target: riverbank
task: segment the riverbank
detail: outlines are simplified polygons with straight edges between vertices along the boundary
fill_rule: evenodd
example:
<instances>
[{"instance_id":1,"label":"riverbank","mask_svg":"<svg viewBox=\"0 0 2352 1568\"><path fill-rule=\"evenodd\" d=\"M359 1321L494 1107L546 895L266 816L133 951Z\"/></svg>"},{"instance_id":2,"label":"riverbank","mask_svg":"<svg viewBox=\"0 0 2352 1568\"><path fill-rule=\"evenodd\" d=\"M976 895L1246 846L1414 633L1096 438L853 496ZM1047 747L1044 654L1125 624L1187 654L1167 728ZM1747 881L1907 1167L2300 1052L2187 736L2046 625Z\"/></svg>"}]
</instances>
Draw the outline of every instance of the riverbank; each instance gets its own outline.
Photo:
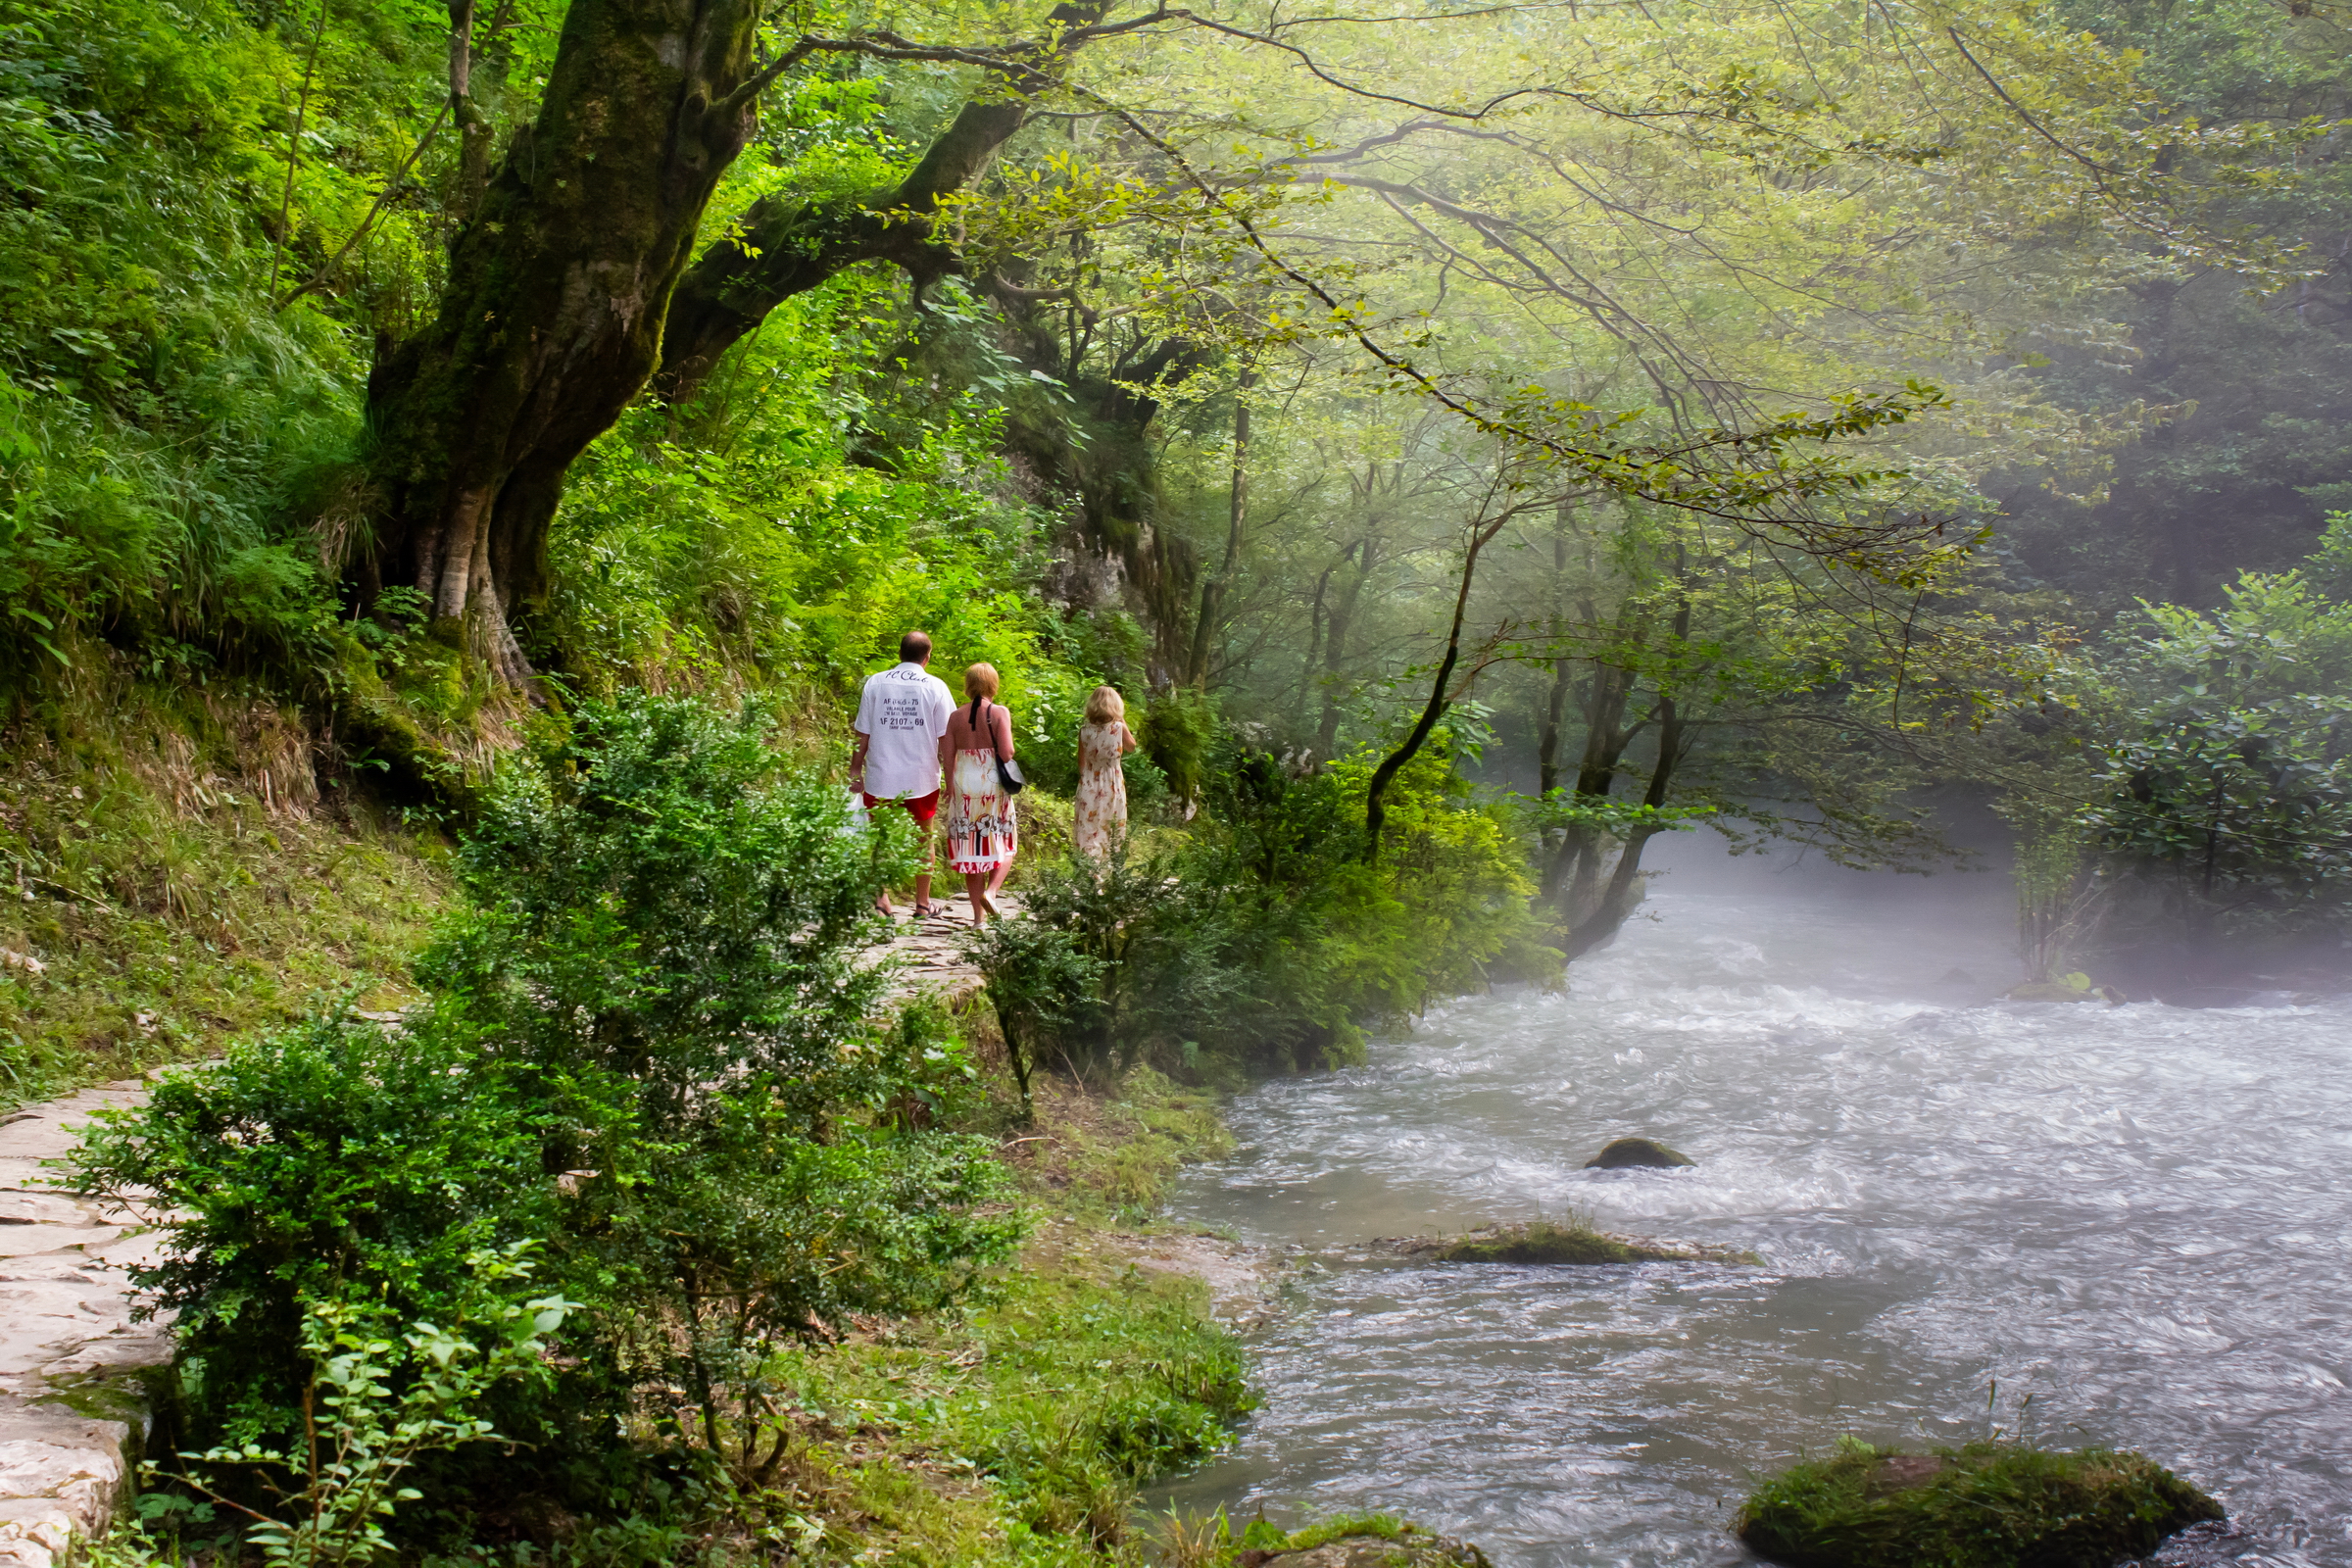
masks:
<instances>
[{"instance_id":1,"label":"riverbank","mask_svg":"<svg viewBox=\"0 0 2352 1568\"><path fill-rule=\"evenodd\" d=\"M1021 1255L960 1310L928 1318L863 1323L838 1343L785 1351L781 1381L796 1389L789 1443L773 1484L747 1509L699 1531L704 1548L789 1541L801 1555L943 1568L979 1563L1037 1565L1142 1561L1135 1504L1142 1486L1193 1464L1225 1446L1232 1425L1253 1403L1241 1346L1228 1326L1253 1309L1263 1275L1250 1250L1150 1219L1178 1168L1230 1147L1212 1096L1140 1069L1111 1096L1041 1076L1033 1125L1005 1128L1002 1155L1017 1176L1033 1233Z\"/></svg>"}]
</instances>

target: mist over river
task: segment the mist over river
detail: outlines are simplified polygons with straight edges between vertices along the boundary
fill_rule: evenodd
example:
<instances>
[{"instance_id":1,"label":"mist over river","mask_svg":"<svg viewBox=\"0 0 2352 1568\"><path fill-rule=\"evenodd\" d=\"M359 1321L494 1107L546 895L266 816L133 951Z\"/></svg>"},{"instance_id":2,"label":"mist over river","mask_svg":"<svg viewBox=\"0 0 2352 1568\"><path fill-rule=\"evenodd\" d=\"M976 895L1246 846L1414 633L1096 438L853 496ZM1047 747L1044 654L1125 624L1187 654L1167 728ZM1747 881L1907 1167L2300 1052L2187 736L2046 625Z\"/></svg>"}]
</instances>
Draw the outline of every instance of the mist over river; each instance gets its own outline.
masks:
<instances>
[{"instance_id":1,"label":"mist over river","mask_svg":"<svg viewBox=\"0 0 2352 1568\"><path fill-rule=\"evenodd\" d=\"M1189 1176L1172 1212L1272 1248L1306 1250L1275 1319L1253 1337L1264 1402L1232 1451L1152 1501L1286 1521L1338 1508L1391 1508L1482 1544L1500 1565L1723 1564L1750 1560L1724 1528L1752 1478L1849 1432L1880 1442L1955 1443L1986 1431L1988 1385L1999 1380L1994 1422L2050 1442L2138 1447L2217 1494L2232 1514L2230 1539L2171 1548L2161 1560L2352 1566L2352 1008L2342 1004L2228 1010L1985 1004L2014 978L2003 890L1988 876L1847 885L1696 867L1666 880L1614 947L1575 966L1567 996L1514 992L1459 1002L1373 1048L1365 1067L1263 1085L1232 1103L1237 1155ZM1766 1266L1524 1267L1409 1262L1364 1248L1370 1240L1557 1212L1589 1207L1604 1228L1755 1250ZM1650 1134L1698 1159L1693 1170L1598 1172L1579 1167L1612 1136Z\"/></svg>"}]
</instances>

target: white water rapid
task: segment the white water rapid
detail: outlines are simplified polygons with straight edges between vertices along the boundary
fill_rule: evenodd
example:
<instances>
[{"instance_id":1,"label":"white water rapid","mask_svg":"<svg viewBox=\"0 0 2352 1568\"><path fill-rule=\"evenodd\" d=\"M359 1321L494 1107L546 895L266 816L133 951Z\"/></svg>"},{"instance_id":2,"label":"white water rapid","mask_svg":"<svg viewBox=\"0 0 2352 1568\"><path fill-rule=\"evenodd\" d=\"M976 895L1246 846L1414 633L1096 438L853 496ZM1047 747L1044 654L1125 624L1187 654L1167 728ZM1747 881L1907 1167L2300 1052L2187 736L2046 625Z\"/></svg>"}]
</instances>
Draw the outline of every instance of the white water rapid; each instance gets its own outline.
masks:
<instances>
[{"instance_id":1,"label":"white water rapid","mask_svg":"<svg viewBox=\"0 0 2352 1568\"><path fill-rule=\"evenodd\" d=\"M1305 1250L1283 1309L1253 1344L1265 1401L1231 1453L1153 1498L1153 1504L1287 1521L1343 1507L1396 1510L1479 1543L1505 1568L1748 1562L1725 1527L1752 1479L1850 1432L1879 1442L1958 1443L1996 1425L2049 1442L2138 1447L2217 1494L2233 1518L2226 1538L2174 1544L2158 1561L2352 1567L2352 1005L2230 1009L1984 1004L2016 973L1991 879L1961 878L1858 901L1763 891L1659 892L1613 948L1575 966L1569 995L1507 994L1457 1003L1373 1050L1365 1067L1265 1084L1232 1105L1237 1156L1190 1176L1172 1212L1269 1247ZM1370 1240L1555 1213L1575 1205L1609 1229L1755 1250L1766 1266L1539 1267L1414 1263L1364 1247ZM1599 1172L1580 1166L1611 1137L1651 1135L1696 1158L1695 1170Z\"/></svg>"}]
</instances>

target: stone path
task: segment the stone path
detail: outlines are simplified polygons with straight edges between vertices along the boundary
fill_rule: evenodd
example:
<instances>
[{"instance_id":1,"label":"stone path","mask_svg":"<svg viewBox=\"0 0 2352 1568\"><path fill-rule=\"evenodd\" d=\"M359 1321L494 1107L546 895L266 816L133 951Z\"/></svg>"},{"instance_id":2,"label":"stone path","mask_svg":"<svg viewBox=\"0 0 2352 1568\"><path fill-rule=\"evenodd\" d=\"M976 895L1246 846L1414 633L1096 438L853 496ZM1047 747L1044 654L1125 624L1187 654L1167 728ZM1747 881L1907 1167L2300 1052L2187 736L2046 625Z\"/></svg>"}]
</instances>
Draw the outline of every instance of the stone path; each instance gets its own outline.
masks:
<instances>
[{"instance_id":1,"label":"stone path","mask_svg":"<svg viewBox=\"0 0 2352 1568\"><path fill-rule=\"evenodd\" d=\"M968 906L961 898L954 902L952 915L915 920L905 904L898 906L899 934L892 944L891 954L906 963L899 989L904 992L919 989L939 990L955 997L981 984L979 972L961 958L958 949L961 937L971 929ZM1010 893L999 893L995 902L1007 914L1018 913L1020 901Z\"/></svg>"},{"instance_id":2,"label":"stone path","mask_svg":"<svg viewBox=\"0 0 2352 1568\"><path fill-rule=\"evenodd\" d=\"M68 1559L73 1534L101 1532L113 1516L149 1428L143 1373L169 1363L169 1333L158 1324L133 1324L121 1267L152 1256L153 1239L125 1233L125 1216L46 1188L44 1161L64 1155L75 1143L75 1129L99 1108L138 1103L146 1086L133 1079L0 1115L0 1568L52 1568Z\"/></svg>"},{"instance_id":3,"label":"stone path","mask_svg":"<svg viewBox=\"0 0 2352 1568\"><path fill-rule=\"evenodd\" d=\"M73 1535L103 1533L123 1498L151 1424L144 1375L167 1366L172 1352L168 1329L156 1323L133 1324L123 1266L154 1257L157 1238L127 1233L127 1216L50 1189L44 1162L67 1154L92 1111L143 1102L146 1084L130 1079L0 1114L0 1568L58 1568L70 1559ZM908 964L898 991L935 990L956 996L979 984L979 975L956 951L969 915L958 901L958 919L913 920L903 906L893 952ZM999 895L1008 913L1016 903Z\"/></svg>"}]
</instances>

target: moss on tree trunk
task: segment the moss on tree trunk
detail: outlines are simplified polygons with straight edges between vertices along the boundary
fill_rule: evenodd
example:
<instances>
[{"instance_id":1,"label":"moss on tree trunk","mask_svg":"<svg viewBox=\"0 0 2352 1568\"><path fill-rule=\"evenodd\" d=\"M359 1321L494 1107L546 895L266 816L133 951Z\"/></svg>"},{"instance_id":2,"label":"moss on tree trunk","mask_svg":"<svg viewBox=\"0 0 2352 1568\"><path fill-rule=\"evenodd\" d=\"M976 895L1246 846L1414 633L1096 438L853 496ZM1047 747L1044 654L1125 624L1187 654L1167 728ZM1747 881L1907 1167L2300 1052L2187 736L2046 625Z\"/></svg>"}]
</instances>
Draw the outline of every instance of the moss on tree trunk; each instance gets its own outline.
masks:
<instances>
[{"instance_id":1,"label":"moss on tree trunk","mask_svg":"<svg viewBox=\"0 0 2352 1568\"><path fill-rule=\"evenodd\" d=\"M454 250L439 314L430 326L379 357L368 399L381 502L373 548L359 565L363 593L405 584L428 595L433 622L488 662L503 682L519 686L531 671L511 628L514 612L544 592L547 539L566 467L642 388L659 362L665 315L714 185L751 131L757 0L572 0L537 121L517 135Z\"/></svg>"}]
</instances>

